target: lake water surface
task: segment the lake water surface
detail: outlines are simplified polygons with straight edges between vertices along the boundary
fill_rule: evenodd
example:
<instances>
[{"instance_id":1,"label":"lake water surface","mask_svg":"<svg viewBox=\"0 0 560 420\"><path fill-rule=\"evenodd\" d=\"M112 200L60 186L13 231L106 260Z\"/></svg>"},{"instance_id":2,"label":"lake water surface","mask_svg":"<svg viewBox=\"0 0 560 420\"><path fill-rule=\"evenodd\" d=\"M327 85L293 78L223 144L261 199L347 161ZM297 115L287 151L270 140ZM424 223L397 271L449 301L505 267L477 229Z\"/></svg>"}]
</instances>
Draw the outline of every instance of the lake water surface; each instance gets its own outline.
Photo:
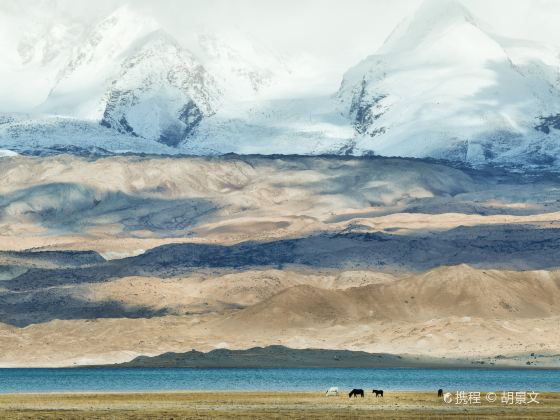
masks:
<instances>
[{"instance_id":1,"label":"lake water surface","mask_svg":"<svg viewBox=\"0 0 560 420\"><path fill-rule=\"evenodd\" d=\"M69 368L65 369L0 369L0 393L45 392L79 392L211 390L248 391L252 390L287 391L307 390L312 391L324 390L331 386L338 386L341 390L357 387L366 389L373 388L388 390L435 390L442 388L451 390L494 391L510 390L531 391L560 391L560 370L501 370L389 368L383 369L357 368L353 369L333 368L291 369L244 369L140 368Z\"/></svg>"}]
</instances>

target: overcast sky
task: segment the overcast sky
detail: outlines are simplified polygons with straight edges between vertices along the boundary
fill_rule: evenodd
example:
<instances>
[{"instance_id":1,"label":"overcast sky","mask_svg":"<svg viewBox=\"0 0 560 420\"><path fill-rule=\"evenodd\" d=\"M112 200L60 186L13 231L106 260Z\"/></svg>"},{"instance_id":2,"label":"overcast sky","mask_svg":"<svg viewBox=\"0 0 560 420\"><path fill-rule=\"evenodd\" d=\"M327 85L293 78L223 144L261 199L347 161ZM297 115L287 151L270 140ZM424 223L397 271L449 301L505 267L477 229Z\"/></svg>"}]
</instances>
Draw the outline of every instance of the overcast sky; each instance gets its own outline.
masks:
<instances>
[{"instance_id":1,"label":"overcast sky","mask_svg":"<svg viewBox=\"0 0 560 420\"><path fill-rule=\"evenodd\" d=\"M64 15L83 21L100 19L122 4L131 4L156 16L172 31L188 30L191 25L241 26L264 37L271 42L294 48L307 47L329 51L346 43L373 44L378 46L395 24L418 7L422 0L122 0L1 0L0 7L3 12L24 14L36 17L47 14L51 16ZM560 0L462 0L461 2L476 15L489 23L505 35L549 41L560 44L560 32L558 25L560 14Z\"/></svg>"},{"instance_id":2,"label":"overcast sky","mask_svg":"<svg viewBox=\"0 0 560 420\"><path fill-rule=\"evenodd\" d=\"M422 0L133 0L0 0L0 48L4 57L0 62L0 110L5 110L6 96L12 96L16 85L24 98L26 88L33 90L33 83L22 83L26 75L18 67L20 59L15 55L18 40L28 31L45 22L70 21L85 23L94 23L124 3L128 3L154 17L171 33L179 39L188 37L191 32L202 29L231 28L241 29L283 53L300 54L311 54L339 80L343 71L368 55L374 53L395 26L418 7ZM500 34L512 37L542 41L560 45L560 0L462 0L463 4Z\"/></svg>"}]
</instances>

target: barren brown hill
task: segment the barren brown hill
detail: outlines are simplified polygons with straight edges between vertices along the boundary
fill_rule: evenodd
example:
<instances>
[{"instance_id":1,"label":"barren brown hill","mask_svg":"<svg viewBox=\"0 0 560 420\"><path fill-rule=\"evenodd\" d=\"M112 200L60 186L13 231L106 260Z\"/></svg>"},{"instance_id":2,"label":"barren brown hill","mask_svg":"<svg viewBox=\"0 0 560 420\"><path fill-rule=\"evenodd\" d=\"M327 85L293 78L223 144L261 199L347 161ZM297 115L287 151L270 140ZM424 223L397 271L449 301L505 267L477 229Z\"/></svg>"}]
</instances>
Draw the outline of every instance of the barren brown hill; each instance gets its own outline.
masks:
<instances>
[{"instance_id":1,"label":"barren brown hill","mask_svg":"<svg viewBox=\"0 0 560 420\"><path fill-rule=\"evenodd\" d=\"M65 292L71 290L71 295L77 299L81 298L91 302L100 302L110 301L129 306L140 306L155 311L161 310L173 314L223 312L256 304L277 294L288 288L299 285L310 285L324 289L344 289L353 287L394 281L395 277L389 274L370 271L346 271L342 272L323 270L270 270L250 270L238 272L223 272L199 271L186 276L164 279L153 277L130 276L99 283L88 283L72 288L64 287Z\"/></svg>"},{"instance_id":2,"label":"barren brown hill","mask_svg":"<svg viewBox=\"0 0 560 420\"><path fill-rule=\"evenodd\" d=\"M560 176L552 173L516 173L496 168L452 167L441 162L394 158L275 156L168 157L144 156L81 157L58 156L0 158L0 251L0 287L0 366L58 366L125 361L137 356L220 348L242 349L278 344L296 348L311 347L454 357L542 352L552 359L560 352L558 332L560 237Z\"/></svg>"},{"instance_id":3,"label":"barren brown hill","mask_svg":"<svg viewBox=\"0 0 560 420\"><path fill-rule=\"evenodd\" d=\"M461 225L522 224L557 227L560 216L560 192L556 175L527 177L495 170L458 169L432 162L391 158L363 158L286 156L280 157L239 156L209 158L120 156L116 157L90 158L63 155L46 157L5 157L0 160L0 250L22 250L31 248L96 250L111 258L135 255L155 246L172 242L235 243L248 240L267 240L308 235L315 232L354 229L407 232L428 229L450 229Z\"/></svg>"},{"instance_id":4,"label":"barren brown hill","mask_svg":"<svg viewBox=\"0 0 560 420\"><path fill-rule=\"evenodd\" d=\"M560 271L534 271L520 272L476 269L464 266L444 267L400 279L372 272L261 270L227 273L207 271L195 273L190 277L169 279L147 278L123 278L101 283L49 288L44 303L39 293L28 296L13 292L12 309L37 320L23 328L0 323L0 366L60 366L124 362L140 355L155 355L167 352L208 351L217 348L244 349L256 346L282 345L294 348L343 349L383 353L454 358L475 361L482 356L489 362L498 355L505 355L512 364L519 365L558 366L560 304ZM367 284L362 286L335 288L339 278L342 284Z\"/></svg>"},{"instance_id":5,"label":"barren brown hill","mask_svg":"<svg viewBox=\"0 0 560 420\"><path fill-rule=\"evenodd\" d=\"M225 322L233 324L249 324L263 328L284 328L369 322L377 320L422 321L438 318L455 317L477 317L495 319L540 318L560 315L560 273L556 271L533 271L521 272L490 270L478 270L465 265L450 267L443 267L400 280L340 290L327 290L307 285L302 285L291 287L264 301L234 314Z\"/></svg>"}]
</instances>

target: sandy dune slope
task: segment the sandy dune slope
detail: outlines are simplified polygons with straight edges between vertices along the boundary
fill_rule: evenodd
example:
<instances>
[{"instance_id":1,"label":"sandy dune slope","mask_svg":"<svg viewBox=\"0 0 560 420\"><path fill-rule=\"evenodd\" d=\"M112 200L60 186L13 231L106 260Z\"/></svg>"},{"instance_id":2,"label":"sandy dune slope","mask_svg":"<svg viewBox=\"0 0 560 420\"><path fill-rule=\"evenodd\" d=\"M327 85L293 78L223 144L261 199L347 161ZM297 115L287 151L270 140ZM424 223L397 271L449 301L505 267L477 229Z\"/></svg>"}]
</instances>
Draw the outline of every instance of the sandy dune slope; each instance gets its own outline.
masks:
<instances>
[{"instance_id":1,"label":"sandy dune slope","mask_svg":"<svg viewBox=\"0 0 560 420\"><path fill-rule=\"evenodd\" d=\"M193 349L205 351L224 347L238 349L279 344L294 348L321 348L358 350L376 353L409 354L421 358L425 356L459 358L475 361L479 359L495 359L499 356L516 359L518 365L526 365L528 361L538 366L545 362L549 366L558 366L558 328L560 317L531 319L507 320L462 317L437 319L424 322L385 321L317 328L271 328L265 333L246 324L240 324L234 329L230 323L227 330L221 328L222 322L214 317L195 316L173 316L137 319L57 320L20 329L0 323L0 365L4 367L47 366L70 366L84 364L100 364L124 362L140 355L155 355L170 351L183 352Z\"/></svg>"},{"instance_id":2,"label":"sandy dune slope","mask_svg":"<svg viewBox=\"0 0 560 420\"><path fill-rule=\"evenodd\" d=\"M232 315L224 324L251 324L253 328L270 328L315 327L323 325L341 325L386 320L415 322L448 317L476 317L490 319L546 318L560 315L560 273L544 271L528 272L506 272L495 270L477 270L465 265L453 267L443 267L418 275L385 283L369 285L341 290L328 290L308 285L290 287L268 299Z\"/></svg>"},{"instance_id":3,"label":"sandy dune slope","mask_svg":"<svg viewBox=\"0 0 560 420\"><path fill-rule=\"evenodd\" d=\"M1 157L0 163L0 366L52 366L123 362L142 354L153 355L169 351L210 350L222 347L238 349L279 344L297 348L351 349L382 353L489 360L503 354L513 364L559 365L560 241L560 183L557 174L512 173L490 168L455 168L431 161L383 158L225 156L212 158L127 156L94 158L64 156L34 157Z\"/></svg>"},{"instance_id":4,"label":"sandy dune slope","mask_svg":"<svg viewBox=\"0 0 560 420\"><path fill-rule=\"evenodd\" d=\"M233 273L198 272L189 278L166 279L142 278L123 278L100 284L83 284L70 289L72 293L93 302L117 302L125 307L135 305L152 309L150 317L140 314L131 318L126 313L117 318L102 317L95 319L51 320L21 328L3 324L0 335L1 365L61 365L122 362L141 354L153 355L168 351L209 350L217 347L244 348L260 345L281 344L297 348L343 348L375 352L472 358L537 353L550 356L558 353L559 342L557 332L559 319L560 277L557 271L509 272L494 270L477 270L467 266L441 268L403 278L394 278L380 273L327 271L318 273L268 270Z\"/></svg>"},{"instance_id":5,"label":"sandy dune slope","mask_svg":"<svg viewBox=\"0 0 560 420\"><path fill-rule=\"evenodd\" d=\"M102 301L110 299L120 301L130 305L139 304L147 307L164 308L178 310L181 306L187 311L192 311L193 303L198 302L208 307L211 302L215 304L219 303L239 308L256 304L272 297L284 290L299 285L310 285L323 289L343 289L370 284L392 282L396 277L390 274L367 271L351 271L343 272L323 270L318 272L314 270L251 270L239 272L224 273L199 272L187 277L166 279L137 277L126 277L105 283L85 284L78 293L92 300Z\"/></svg>"},{"instance_id":6,"label":"sandy dune slope","mask_svg":"<svg viewBox=\"0 0 560 420\"><path fill-rule=\"evenodd\" d=\"M333 157L260 157L256 156L211 158L110 157L91 159L70 156L32 157L17 156L0 158L0 249L23 249L37 247L97 250L109 256L130 255L166 242L191 241L219 243L230 243L248 240L266 240L306 235L317 231L364 230L396 230L448 229L463 225L510 224L557 225L560 195L555 175L526 176L489 169L457 169L439 164L416 160L375 158L364 159Z\"/></svg>"}]
</instances>

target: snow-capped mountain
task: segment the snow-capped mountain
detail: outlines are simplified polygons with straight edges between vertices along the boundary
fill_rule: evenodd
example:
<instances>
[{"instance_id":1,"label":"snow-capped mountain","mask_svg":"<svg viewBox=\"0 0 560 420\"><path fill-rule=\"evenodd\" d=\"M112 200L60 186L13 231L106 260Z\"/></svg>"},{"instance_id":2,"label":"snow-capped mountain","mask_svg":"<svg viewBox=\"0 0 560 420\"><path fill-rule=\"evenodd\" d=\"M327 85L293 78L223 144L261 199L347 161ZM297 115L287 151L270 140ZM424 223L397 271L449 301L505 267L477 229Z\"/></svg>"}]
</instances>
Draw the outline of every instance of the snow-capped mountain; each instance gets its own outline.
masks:
<instances>
[{"instance_id":1,"label":"snow-capped mountain","mask_svg":"<svg viewBox=\"0 0 560 420\"><path fill-rule=\"evenodd\" d=\"M357 132L356 146L357 152L369 150L382 155L447 158L475 163L494 161L541 163L552 163L556 158L560 136L560 74L559 50L533 43L508 39L494 35L458 2L443 0L426 0L412 17L397 27L377 53L367 58L345 74L338 95Z\"/></svg>"},{"instance_id":2,"label":"snow-capped mountain","mask_svg":"<svg viewBox=\"0 0 560 420\"><path fill-rule=\"evenodd\" d=\"M176 146L192 133L203 118L213 114L219 101L220 93L215 81L199 62L165 33L156 31L140 41L138 48L123 61L121 68L104 97L105 108L101 122L104 126L115 129L120 132L155 140L168 145Z\"/></svg>"},{"instance_id":3,"label":"snow-capped mountain","mask_svg":"<svg viewBox=\"0 0 560 420\"><path fill-rule=\"evenodd\" d=\"M289 74L289 69L281 56L236 32L220 33L205 32L193 34L187 48L165 32L153 18L142 15L126 4L97 24L74 50L68 64L60 71L54 86L45 102L38 108L40 112L100 122L104 126L125 134L153 140L172 146L178 146L191 135L203 119L214 114L224 100L228 103L253 100L277 79Z\"/></svg>"},{"instance_id":4,"label":"snow-capped mountain","mask_svg":"<svg viewBox=\"0 0 560 420\"><path fill-rule=\"evenodd\" d=\"M0 148L28 152L34 149L123 151L161 153L218 154L222 153L301 154L337 153L440 158L477 164L558 167L560 152L560 50L555 47L503 37L495 33L456 0L425 0L417 11L396 27L378 51L344 73L338 92L305 90L297 83L310 83L309 70L292 57L287 57L233 28L220 28L215 31L193 29L189 36L175 38L165 31L160 22L131 6L123 6L89 27L56 24L23 39L18 50L23 63L51 70L60 65L50 93L34 114L0 116ZM316 75L324 70L316 63Z\"/></svg>"},{"instance_id":5,"label":"snow-capped mountain","mask_svg":"<svg viewBox=\"0 0 560 420\"><path fill-rule=\"evenodd\" d=\"M136 13L128 6L122 6L90 29L78 43L72 48L69 60L59 71L55 82L47 98L39 107L39 111L50 114L63 115L92 120L100 120L105 109L104 96L117 75L123 62L134 48L135 44L152 32L158 30L159 26L155 20Z\"/></svg>"},{"instance_id":6,"label":"snow-capped mountain","mask_svg":"<svg viewBox=\"0 0 560 420\"><path fill-rule=\"evenodd\" d=\"M98 121L104 126L130 135L158 141L170 145L176 145L185 139L203 118L212 114L215 110L220 94L215 82L197 59L162 30L154 20L135 13L124 5L94 27L83 43L74 52L71 60L60 72L57 83L40 109L45 112Z\"/></svg>"}]
</instances>

